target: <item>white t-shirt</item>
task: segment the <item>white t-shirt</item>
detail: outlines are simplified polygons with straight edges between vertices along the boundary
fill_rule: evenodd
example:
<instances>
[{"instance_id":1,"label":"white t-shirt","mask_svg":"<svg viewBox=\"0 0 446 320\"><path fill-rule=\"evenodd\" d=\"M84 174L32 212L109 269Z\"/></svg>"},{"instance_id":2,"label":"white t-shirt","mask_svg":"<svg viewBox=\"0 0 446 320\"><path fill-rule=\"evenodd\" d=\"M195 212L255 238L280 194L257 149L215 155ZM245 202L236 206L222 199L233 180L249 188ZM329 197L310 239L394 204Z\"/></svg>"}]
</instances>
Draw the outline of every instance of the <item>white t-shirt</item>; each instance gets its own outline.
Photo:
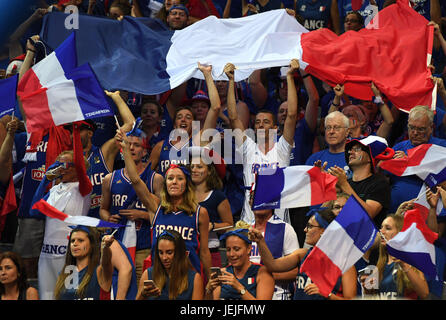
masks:
<instances>
[{"instance_id":1,"label":"white t-shirt","mask_svg":"<svg viewBox=\"0 0 446 320\"><path fill-rule=\"evenodd\" d=\"M255 173L259 171L260 168L270 168L285 167L289 166L292 147L282 136L279 139L274 145L272 149L266 154L263 153L255 142L248 136L247 136L244 142L237 150L243 157L243 167L245 188L250 187L255 183ZM241 215L241 219L249 224L253 224L255 220L254 215L250 207L249 202L250 191L248 188L245 192L244 208ZM276 208L275 212L282 220L287 221L290 220L285 217L286 210L277 210Z\"/></svg>"},{"instance_id":2,"label":"white t-shirt","mask_svg":"<svg viewBox=\"0 0 446 320\"><path fill-rule=\"evenodd\" d=\"M48 203L57 209L71 216L86 216L90 208L91 200L91 195L89 194L83 197L79 191L79 182L69 182L67 183L60 183L52 187L49 192ZM70 228L68 224L58 219L46 217L45 228L45 232L41 254L45 256L63 256L66 252L68 241L68 237L72 229Z\"/></svg>"}]
</instances>

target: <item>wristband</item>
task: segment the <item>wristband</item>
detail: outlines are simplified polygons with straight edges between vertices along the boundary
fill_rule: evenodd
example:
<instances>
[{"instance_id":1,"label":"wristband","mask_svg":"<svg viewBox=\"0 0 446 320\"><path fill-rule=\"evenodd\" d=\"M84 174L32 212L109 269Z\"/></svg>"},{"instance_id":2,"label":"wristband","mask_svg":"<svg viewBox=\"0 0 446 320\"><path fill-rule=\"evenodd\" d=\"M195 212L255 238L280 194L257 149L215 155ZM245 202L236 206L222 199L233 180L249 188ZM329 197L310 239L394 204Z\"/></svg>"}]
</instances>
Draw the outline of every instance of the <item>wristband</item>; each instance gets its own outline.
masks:
<instances>
[{"instance_id":1,"label":"wristband","mask_svg":"<svg viewBox=\"0 0 446 320\"><path fill-rule=\"evenodd\" d=\"M384 101L383 101L381 96L375 96L373 102L376 104L384 104Z\"/></svg>"},{"instance_id":2,"label":"wristband","mask_svg":"<svg viewBox=\"0 0 446 320\"><path fill-rule=\"evenodd\" d=\"M303 77L302 75L302 79L306 79L305 78L310 76L310 74L309 73L305 74Z\"/></svg>"},{"instance_id":3,"label":"wristband","mask_svg":"<svg viewBox=\"0 0 446 320\"><path fill-rule=\"evenodd\" d=\"M30 52L36 53L36 50L31 49L27 49L27 51L32 51Z\"/></svg>"}]
</instances>

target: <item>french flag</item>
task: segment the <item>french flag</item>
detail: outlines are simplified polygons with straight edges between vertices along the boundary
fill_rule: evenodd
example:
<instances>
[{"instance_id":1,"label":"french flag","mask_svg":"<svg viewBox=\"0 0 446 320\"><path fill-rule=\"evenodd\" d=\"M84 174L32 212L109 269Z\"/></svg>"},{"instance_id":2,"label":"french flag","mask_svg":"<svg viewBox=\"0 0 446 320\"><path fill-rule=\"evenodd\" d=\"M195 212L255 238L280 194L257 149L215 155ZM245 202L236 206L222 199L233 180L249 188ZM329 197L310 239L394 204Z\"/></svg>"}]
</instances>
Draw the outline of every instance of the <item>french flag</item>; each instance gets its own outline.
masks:
<instances>
[{"instance_id":1,"label":"french flag","mask_svg":"<svg viewBox=\"0 0 446 320\"><path fill-rule=\"evenodd\" d=\"M252 208L254 210L282 208L291 208L311 206L323 203L323 202L336 199L336 188L337 178L320 170L320 168L311 166L290 166L285 168L265 169L260 170L256 177L256 182L253 188L254 192Z\"/></svg>"},{"instance_id":2,"label":"french flag","mask_svg":"<svg viewBox=\"0 0 446 320\"><path fill-rule=\"evenodd\" d=\"M43 199L41 199L34 204L32 208L39 211L43 214L51 218L58 219L72 225L80 225L94 227L113 228L126 227L123 225L108 222L103 220L87 216L72 216L65 213L59 210L53 206Z\"/></svg>"},{"instance_id":3,"label":"french flag","mask_svg":"<svg viewBox=\"0 0 446 320\"><path fill-rule=\"evenodd\" d=\"M309 32L283 9L269 11L245 17L232 19L219 19L214 16L207 17L181 30L170 31L163 22L152 19L125 17L121 22L84 15L79 15L78 45L79 63L90 62L95 71L102 86L109 91L119 89L151 95L165 92L176 87L191 78L203 79L203 75L197 69L197 62L212 65L213 79L218 80L228 80L222 69L229 61L236 66L235 81L246 79L254 70L288 65L291 59L299 59L302 69L333 86L339 83L344 84L346 94L365 100L371 100L373 94L369 85L372 80L397 108L407 111L416 105L435 105L434 83L430 78L432 72L427 68L432 51L433 27L427 27L428 21L408 6L407 1L400 0L394 5L388 6L377 14L369 27L356 32L347 32L339 36L326 28ZM67 36L69 32L63 25L68 15L60 13L49 13L44 16L41 38L52 47L57 47Z\"/></svg>"},{"instance_id":4,"label":"french flag","mask_svg":"<svg viewBox=\"0 0 446 320\"><path fill-rule=\"evenodd\" d=\"M435 144L422 144L407 151L407 157L396 159L385 160L381 162L379 166L383 169L397 176L403 176L416 175L426 183L430 188L446 180L446 148Z\"/></svg>"},{"instance_id":5,"label":"french flag","mask_svg":"<svg viewBox=\"0 0 446 320\"><path fill-rule=\"evenodd\" d=\"M336 219L332 221L323 233L321 237L303 263L299 272L305 272L308 276L318 287L322 295L326 297L333 289L339 277L354 265L372 245L378 232L373 222L365 210L358 202L355 197L351 196L348 200Z\"/></svg>"},{"instance_id":6,"label":"french flag","mask_svg":"<svg viewBox=\"0 0 446 320\"><path fill-rule=\"evenodd\" d=\"M423 184L417 197L414 202L414 208L418 209L423 218L424 221L426 221L429 213L430 207L429 203L428 202L426 193L429 187L424 184ZM444 216L444 208L443 203L440 198L437 204L436 211L436 215L439 216Z\"/></svg>"},{"instance_id":7,"label":"french flag","mask_svg":"<svg viewBox=\"0 0 446 320\"><path fill-rule=\"evenodd\" d=\"M78 67L76 49L75 33L73 31L59 47L45 58L28 70L18 84L17 93L20 98L27 120L26 124L28 132L32 132L64 124L92 118L113 115L112 109L106 99L105 94L88 63L82 65Z\"/></svg>"},{"instance_id":8,"label":"french flag","mask_svg":"<svg viewBox=\"0 0 446 320\"><path fill-rule=\"evenodd\" d=\"M418 209L414 209L406 212L404 216L404 222L402 230L394 237L387 242L386 245L387 250L390 255L407 263L415 267L424 273L428 278L433 279L437 278L436 257L436 249L434 243L438 238L438 234L429 229L422 217Z\"/></svg>"}]
</instances>

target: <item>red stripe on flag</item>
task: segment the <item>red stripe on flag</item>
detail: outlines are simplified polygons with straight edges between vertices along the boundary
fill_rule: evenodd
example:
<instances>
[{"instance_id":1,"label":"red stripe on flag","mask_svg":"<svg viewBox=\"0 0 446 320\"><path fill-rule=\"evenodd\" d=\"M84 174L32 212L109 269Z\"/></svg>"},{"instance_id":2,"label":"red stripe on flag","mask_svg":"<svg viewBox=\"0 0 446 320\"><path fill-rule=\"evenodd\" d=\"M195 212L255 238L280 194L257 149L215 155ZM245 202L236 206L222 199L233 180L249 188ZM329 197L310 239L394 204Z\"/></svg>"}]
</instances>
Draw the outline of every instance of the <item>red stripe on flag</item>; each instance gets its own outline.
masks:
<instances>
[{"instance_id":1,"label":"red stripe on flag","mask_svg":"<svg viewBox=\"0 0 446 320\"><path fill-rule=\"evenodd\" d=\"M342 272L337 265L335 265L321 249L315 246L310 253L306 258L301 267L300 270L301 273L305 272L313 283L317 285L321 294L326 298L330 292L331 293L336 283L340 276L342 276Z\"/></svg>"},{"instance_id":2,"label":"red stripe on flag","mask_svg":"<svg viewBox=\"0 0 446 320\"><path fill-rule=\"evenodd\" d=\"M8 214L16 209L17 209L17 204L16 200L15 191L12 173L11 172L10 178L6 192L5 196L2 203L0 212L0 216Z\"/></svg>"},{"instance_id":3,"label":"red stripe on flag","mask_svg":"<svg viewBox=\"0 0 446 320\"><path fill-rule=\"evenodd\" d=\"M402 176L408 167L412 167L417 166L422 162L425 157L427 152L432 145L433 144L423 144L418 146L407 151L407 157L396 159L385 160L380 162L380 168L388 171L398 176Z\"/></svg>"},{"instance_id":4,"label":"red stripe on flag","mask_svg":"<svg viewBox=\"0 0 446 320\"><path fill-rule=\"evenodd\" d=\"M46 92L47 88L41 86L40 82L33 70L31 68L25 75L19 84L17 92L20 98L26 117L26 125L28 132L32 132L47 128L55 125L50 110Z\"/></svg>"},{"instance_id":5,"label":"red stripe on flag","mask_svg":"<svg viewBox=\"0 0 446 320\"><path fill-rule=\"evenodd\" d=\"M43 199L41 199L33 205L32 209L34 209L38 210L43 214L49 217L57 219L64 221L65 219L69 217L68 215L59 210L52 206L46 201Z\"/></svg>"},{"instance_id":6,"label":"red stripe on flag","mask_svg":"<svg viewBox=\"0 0 446 320\"><path fill-rule=\"evenodd\" d=\"M416 223L417 228L421 231L423 235L426 240L427 241L432 244L438 239L438 234L434 232L428 227L419 210L420 209L413 209L405 212L404 217L404 221L403 226L401 232L402 232L406 230L414 223Z\"/></svg>"},{"instance_id":7,"label":"red stripe on flag","mask_svg":"<svg viewBox=\"0 0 446 320\"><path fill-rule=\"evenodd\" d=\"M311 205L316 205L331 200L336 200L337 197L336 192L336 188L337 178L330 174L321 171L319 167L314 167L307 172L310 178L311 194Z\"/></svg>"}]
</instances>

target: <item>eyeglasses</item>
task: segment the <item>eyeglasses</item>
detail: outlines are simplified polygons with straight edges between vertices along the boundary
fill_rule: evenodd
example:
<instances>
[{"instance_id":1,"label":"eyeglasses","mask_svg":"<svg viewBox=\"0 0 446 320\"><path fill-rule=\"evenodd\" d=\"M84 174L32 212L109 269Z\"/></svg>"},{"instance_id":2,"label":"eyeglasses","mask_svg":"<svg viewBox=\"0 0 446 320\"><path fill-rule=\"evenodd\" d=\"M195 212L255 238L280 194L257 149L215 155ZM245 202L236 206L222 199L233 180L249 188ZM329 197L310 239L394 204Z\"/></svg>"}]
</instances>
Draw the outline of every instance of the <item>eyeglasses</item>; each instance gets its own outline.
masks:
<instances>
[{"instance_id":1,"label":"eyeglasses","mask_svg":"<svg viewBox=\"0 0 446 320\"><path fill-rule=\"evenodd\" d=\"M358 146L356 146L352 147L349 151L350 152L360 152L364 150L362 148Z\"/></svg>"},{"instance_id":2,"label":"eyeglasses","mask_svg":"<svg viewBox=\"0 0 446 320\"><path fill-rule=\"evenodd\" d=\"M335 131L339 131L344 128L347 128L343 126L326 126L325 129L327 131L333 130Z\"/></svg>"},{"instance_id":3,"label":"eyeglasses","mask_svg":"<svg viewBox=\"0 0 446 320\"><path fill-rule=\"evenodd\" d=\"M408 125L408 130L412 131L416 131L421 133L425 133L426 132L428 128L426 127L417 127L412 125Z\"/></svg>"},{"instance_id":4,"label":"eyeglasses","mask_svg":"<svg viewBox=\"0 0 446 320\"><path fill-rule=\"evenodd\" d=\"M311 230L313 228L322 228L322 227L310 224L311 223L307 223L306 225L306 229L309 230Z\"/></svg>"}]
</instances>

